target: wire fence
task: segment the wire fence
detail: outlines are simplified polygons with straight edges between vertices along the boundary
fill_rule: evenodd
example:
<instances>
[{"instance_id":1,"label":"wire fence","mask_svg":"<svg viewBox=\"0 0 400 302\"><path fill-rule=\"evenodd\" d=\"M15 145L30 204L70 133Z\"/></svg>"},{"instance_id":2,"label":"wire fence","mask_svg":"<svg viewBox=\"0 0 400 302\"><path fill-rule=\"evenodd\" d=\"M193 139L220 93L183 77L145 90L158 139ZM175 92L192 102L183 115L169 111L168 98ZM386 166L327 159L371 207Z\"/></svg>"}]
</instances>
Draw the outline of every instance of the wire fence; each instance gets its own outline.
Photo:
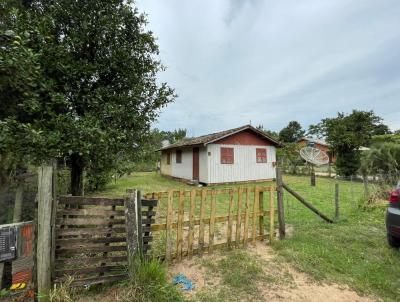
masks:
<instances>
[{"instance_id":1,"label":"wire fence","mask_svg":"<svg viewBox=\"0 0 400 302\"><path fill-rule=\"evenodd\" d=\"M15 222L14 220L15 212L20 210L16 206L20 197L22 199L21 210L18 221L30 221L34 219L35 207L35 203L37 192L38 181L36 172L29 172L18 178L13 177L5 184L0 189L0 224L7 224ZM66 169L59 169L57 172L57 191L59 195L67 195L70 182L69 177L69 171Z\"/></svg>"},{"instance_id":2,"label":"wire fence","mask_svg":"<svg viewBox=\"0 0 400 302\"><path fill-rule=\"evenodd\" d=\"M299 194L308 202L314 206L330 218L335 219L336 207L335 200L338 199L339 213L339 219L344 219L348 218L360 209L371 206L386 206L389 194L396 185L397 181L400 180L400 175L387 175L383 174L364 177L358 175L347 177L316 177L316 186L311 186L311 181L310 176L304 175L293 175L285 174L282 179L288 186ZM285 191L284 195L285 217L288 224L289 232L292 225L298 228L307 223L314 223L322 220L308 209L289 193ZM336 186L338 186L338 194L336 194Z\"/></svg>"}]
</instances>

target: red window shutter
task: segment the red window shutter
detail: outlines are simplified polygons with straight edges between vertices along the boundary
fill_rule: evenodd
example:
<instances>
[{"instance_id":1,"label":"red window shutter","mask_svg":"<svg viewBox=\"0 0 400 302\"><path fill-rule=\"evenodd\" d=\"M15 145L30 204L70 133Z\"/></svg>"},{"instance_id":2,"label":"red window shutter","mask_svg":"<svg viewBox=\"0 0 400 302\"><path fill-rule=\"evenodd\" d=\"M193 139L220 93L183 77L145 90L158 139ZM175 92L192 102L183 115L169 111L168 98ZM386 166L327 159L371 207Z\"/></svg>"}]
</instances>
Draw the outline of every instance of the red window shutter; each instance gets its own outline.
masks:
<instances>
[{"instance_id":1,"label":"red window shutter","mask_svg":"<svg viewBox=\"0 0 400 302\"><path fill-rule=\"evenodd\" d=\"M259 163L266 163L267 161L267 150L264 148L256 148L256 162Z\"/></svg>"},{"instance_id":2,"label":"red window shutter","mask_svg":"<svg viewBox=\"0 0 400 302\"><path fill-rule=\"evenodd\" d=\"M221 147L220 151L221 155L221 164L234 164L234 149L232 148Z\"/></svg>"}]
</instances>

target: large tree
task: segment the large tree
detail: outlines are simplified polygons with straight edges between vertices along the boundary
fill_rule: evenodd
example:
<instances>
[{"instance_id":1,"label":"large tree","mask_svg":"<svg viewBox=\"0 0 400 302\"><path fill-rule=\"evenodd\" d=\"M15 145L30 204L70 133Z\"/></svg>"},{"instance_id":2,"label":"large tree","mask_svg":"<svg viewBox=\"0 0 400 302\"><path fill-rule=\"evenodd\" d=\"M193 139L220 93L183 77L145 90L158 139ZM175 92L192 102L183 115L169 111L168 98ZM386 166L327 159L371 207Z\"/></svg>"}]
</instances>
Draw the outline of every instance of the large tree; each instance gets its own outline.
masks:
<instances>
[{"instance_id":1,"label":"large tree","mask_svg":"<svg viewBox=\"0 0 400 302\"><path fill-rule=\"evenodd\" d=\"M111 170L118 157L128 157L138 151L148 132L151 122L157 118L160 109L174 99L174 91L164 83L159 84L156 80L157 74L164 69L157 57L158 47L152 33L145 30L146 18L135 9L132 1L114 0L61 1L39 0L25 3L22 7L14 7L10 15L13 22L3 22L1 58L2 62L0 92L2 110L0 118L0 152L5 153L16 150L26 158L39 161L54 157L66 157L71 169L71 194L82 195L82 172L87 167Z\"/></svg>"},{"instance_id":2,"label":"large tree","mask_svg":"<svg viewBox=\"0 0 400 302\"><path fill-rule=\"evenodd\" d=\"M304 136L305 132L302 128L299 122L295 121L290 121L288 125L282 129L279 133L279 137L280 141L288 143L291 143L295 142L299 139Z\"/></svg>"},{"instance_id":3,"label":"large tree","mask_svg":"<svg viewBox=\"0 0 400 302\"><path fill-rule=\"evenodd\" d=\"M369 145L373 134L374 134L377 126L381 124L382 119L372 111L363 111L353 110L351 114L338 113L337 117L323 119L319 124L310 126L309 133L320 137L324 137L331 146L337 157L336 165L336 169L340 175L349 176L356 173L360 166L360 154L359 149L360 147Z\"/></svg>"}]
</instances>

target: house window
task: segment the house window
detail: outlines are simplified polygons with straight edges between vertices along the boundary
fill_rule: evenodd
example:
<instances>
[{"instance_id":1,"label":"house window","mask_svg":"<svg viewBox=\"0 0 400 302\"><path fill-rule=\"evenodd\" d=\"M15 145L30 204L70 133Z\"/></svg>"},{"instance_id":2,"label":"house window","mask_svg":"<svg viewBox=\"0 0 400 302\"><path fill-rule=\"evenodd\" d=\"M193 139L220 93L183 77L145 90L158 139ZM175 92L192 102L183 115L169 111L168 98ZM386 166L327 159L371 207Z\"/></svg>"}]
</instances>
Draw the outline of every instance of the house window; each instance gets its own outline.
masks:
<instances>
[{"instance_id":1,"label":"house window","mask_svg":"<svg viewBox=\"0 0 400 302\"><path fill-rule=\"evenodd\" d=\"M182 150L177 150L176 153L176 163L182 163Z\"/></svg>"},{"instance_id":2,"label":"house window","mask_svg":"<svg viewBox=\"0 0 400 302\"><path fill-rule=\"evenodd\" d=\"M171 154L169 151L167 154L167 165L170 165L171 158Z\"/></svg>"},{"instance_id":3,"label":"house window","mask_svg":"<svg viewBox=\"0 0 400 302\"><path fill-rule=\"evenodd\" d=\"M234 164L234 149L232 148L221 147L221 164Z\"/></svg>"},{"instance_id":4,"label":"house window","mask_svg":"<svg viewBox=\"0 0 400 302\"><path fill-rule=\"evenodd\" d=\"M256 148L256 162L259 163L266 163L267 161L267 150L263 148Z\"/></svg>"}]
</instances>

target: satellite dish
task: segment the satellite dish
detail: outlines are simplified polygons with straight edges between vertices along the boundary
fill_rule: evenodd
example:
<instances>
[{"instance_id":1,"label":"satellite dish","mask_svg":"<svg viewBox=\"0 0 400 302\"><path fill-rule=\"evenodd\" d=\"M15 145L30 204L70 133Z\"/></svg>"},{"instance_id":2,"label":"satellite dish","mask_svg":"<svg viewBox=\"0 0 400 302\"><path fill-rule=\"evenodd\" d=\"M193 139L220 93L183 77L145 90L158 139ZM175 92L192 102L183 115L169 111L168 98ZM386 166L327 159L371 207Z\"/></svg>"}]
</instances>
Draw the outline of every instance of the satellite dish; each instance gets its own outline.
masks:
<instances>
[{"instance_id":1,"label":"satellite dish","mask_svg":"<svg viewBox=\"0 0 400 302\"><path fill-rule=\"evenodd\" d=\"M329 156L324 152L316 148L311 147L307 146L309 147L303 147L300 151L300 156L307 162L311 164L311 186L315 186L316 178L315 173L314 166L319 166L324 165L329 163Z\"/></svg>"},{"instance_id":2,"label":"satellite dish","mask_svg":"<svg viewBox=\"0 0 400 302\"><path fill-rule=\"evenodd\" d=\"M300 156L309 163L313 165L319 166L324 165L329 163L329 156L324 152L316 148L310 147L305 147L300 150Z\"/></svg>"}]
</instances>

